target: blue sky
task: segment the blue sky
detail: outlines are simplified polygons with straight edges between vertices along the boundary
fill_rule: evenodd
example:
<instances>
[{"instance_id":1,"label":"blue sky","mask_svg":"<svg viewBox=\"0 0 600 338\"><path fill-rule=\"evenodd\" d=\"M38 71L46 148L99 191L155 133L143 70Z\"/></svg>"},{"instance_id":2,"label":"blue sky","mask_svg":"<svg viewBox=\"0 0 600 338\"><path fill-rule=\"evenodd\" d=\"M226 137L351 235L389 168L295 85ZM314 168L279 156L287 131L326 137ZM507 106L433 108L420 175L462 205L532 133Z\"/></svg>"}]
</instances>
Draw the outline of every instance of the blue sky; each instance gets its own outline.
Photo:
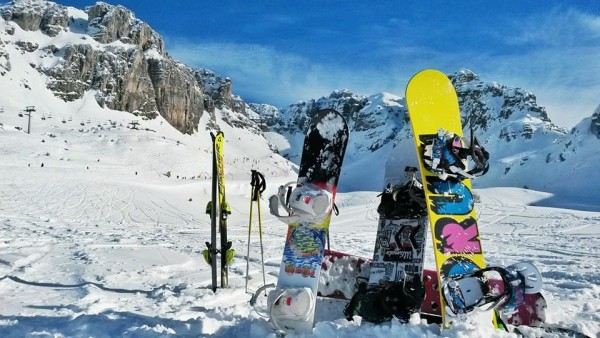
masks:
<instances>
[{"instance_id":1,"label":"blue sky","mask_svg":"<svg viewBox=\"0 0 600 338\"><path fill-rule=\"evenodd\" d=\"M268 103L280 107L296 102L329 95L334 89L347 89L357 94L366 95L389 92L403 97L406 83L414 73L426 68L435 68L449 74L463 68L471 69L485 82L493 81L530 90L537 96L538 104L545 107L551 119L560 126L571 127L583 118L591 115L600 102L600 1L527 1L432 1L266 0L262 1L234 0L207 1L191 0L152 1L128 0L106 0L112 4L120 4L132 10L138 18L150 24L164 39L167 52L173 57L190 66L207 68L218 74L232 79L234 93L248 102ZM96 1L57 0L61 4L84 8Z\"/></svg>"}]
</instances>

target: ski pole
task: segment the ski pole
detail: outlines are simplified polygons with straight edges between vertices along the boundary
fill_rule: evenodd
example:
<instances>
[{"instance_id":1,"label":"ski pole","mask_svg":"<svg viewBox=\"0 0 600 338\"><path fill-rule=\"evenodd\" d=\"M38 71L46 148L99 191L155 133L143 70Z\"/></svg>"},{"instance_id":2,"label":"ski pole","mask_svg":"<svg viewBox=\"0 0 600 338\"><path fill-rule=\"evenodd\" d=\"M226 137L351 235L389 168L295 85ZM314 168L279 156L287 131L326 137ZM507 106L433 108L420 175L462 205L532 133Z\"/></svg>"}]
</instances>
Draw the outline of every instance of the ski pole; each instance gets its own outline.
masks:
<instances>
[{"instance_id":1,"label":"ski pole","mask_svg":"<svg viewBox=\"0 0 600 338\"><path fill-rule=\"evenodd\" d=\"M251 184L250 182L251 188L250 206L249 219L249 226L247 246L247 254L246 259L247 263L246 268L246 272L245 291L248 292L249 270L249 263L250 245L251 235L252 221L253 205L253 201L255 193L255 177L254 170L252 170L251 177Z\"/></svg>"},{"instance_id":2,"label":"ski pole","mask_svg":"<svg viewBox=\"0 0 600 338\"><path fill-rule=\"evenodd\" d=\"M259 235L261 255L261 259L263 279L263 285L266 285L266 279L264 261L264 251L262 235L262 223L261 214L260 201L262 192L266 189L266 182L264 176L260 172L256 171L258 177L260 182L257 188L256 195L258 210Z\"/></svg>"},{"instance_id":3,"label":"ski pole","mask_svg":"<svg viewBox=\"0 0 600 338\"><path fill-rule=\"evenodd\" d=\"M255 170L251 170L251 187L250 210L249 230L248 235L248 244L246 260L247 260L246 273L246 293L249 279L249 259L250 251L251 231L252 223L253 205L253 201L257 201L259 230L259 235L261 254L261 259L263 278L263 285L266 284L266 277L264 265L264 249L262 237L262 222L260 206L260 198L262 193L266 188L266 183L263 175L259 172Z\"/></svg>"}]
</instances>

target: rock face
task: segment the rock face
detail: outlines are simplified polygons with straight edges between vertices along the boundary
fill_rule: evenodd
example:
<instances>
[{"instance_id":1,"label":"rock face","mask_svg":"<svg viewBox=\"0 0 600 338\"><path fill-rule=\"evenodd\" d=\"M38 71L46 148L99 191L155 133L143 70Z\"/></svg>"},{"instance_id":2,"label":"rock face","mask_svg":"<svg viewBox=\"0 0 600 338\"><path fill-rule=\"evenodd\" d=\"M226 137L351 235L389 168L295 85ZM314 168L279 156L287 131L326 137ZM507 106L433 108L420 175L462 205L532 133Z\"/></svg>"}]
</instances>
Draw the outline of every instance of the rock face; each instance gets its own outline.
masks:
<instances>
[{"instance_id":1,"label":"rock face","mask_svg":"<svg viewBox=\"0 0 600 338\"><path fill-rule=\"evenodd\" d=\"M88 21L87 33L100 43L107 44L117 41L133 44L143 51L153 49L157 51L160 55L164 55L164 45L161 37L145 23L135 18L132 12L121 6L114 6L104 3L99 2L95 6L87 7Z\"/></svg>"},{"instance_id":2,"label":"rock face","mask_svg":"<svg viewBox=\"0 0 600 338\"><path fill-rule=\"evenodd\" d=\"M492 125L500 123L504 121L519 119L524 116L534 117L545 123L548 129L559 129L552 124L546 113L545 108L537 105L535 94L518 88L502 85L495 82L487 83L482 82L476 74L469 70L463 69L449 76L457 92L464 127L473 126L484 132L488 130ZM528 132L524 130L523 133L527 137ZM529 129L525 125L524 129ZM503 129L503 133L508 132Z\"/></svg>"},{"instance_id":3,"label":"rock face","mask_svg":"<svg viewBox=\"0 0 600 338\"><path fill-rule=\"evenodd\" d=\"M207 69L196 69L195 74L196 80L204 90L205 96L204 95L205 110L211 114L211 124L218 120L214 115L217 107L221 112L220 120L234 127L247 129L257 134L262 134L263 130L258 125L260 118L258 114L252 110L251 106L245 102L238 96L234 95L232 89L232 81L227 77L222 77ZM218 129L217 125L212 127Z\"/></svg>"},{"instance_id":4,"label":"rock face","mask_svg":"<svg viewBox=\"0 0 600 338\"><path fill-rule=\"evenodd\" d=\"M456 89L461 110L462 122L466 134L472 126L480 136L494 143L498 141L532 140L535 134L551 134L556 136L565 135L567 131L554 125L548 117L545 108L537 105L535 96L531 92L518 88L502 85L495 82L484 82L472 71L464 69L448 76ZM295 134L304 132L310 119L316 110L324 108L332 108L342 113L347 120L353 135L360 135L357 141L350 140L350 147L360 151L376 151L388 144L395 144L412 141L409 121L403 98L384 93L370 96L359 96L347 91L335 91L328 97L293 104L282 110L277 119L265 119L269 128L280 133Z\"/></svg>"},{"instance_id":5,"label":"rock face","mask_svg":"<svg viewBox=\"0 0 600 338\"><path fill-rule=\"evenodd\" d=\"M310 118L315 115L318 110L325 108L333 109L341 113L347 119L353 119L358 112L365 107L368 102L367 97L357 95L345 90L332 92L328 97L322 97L318 99L313 99L309 101L296 103L291 105L284 109L283 115L284 119L279 125L274 125L275 130L279 131L296 132L303 132L307 130L310 122Z\"/></svg>"},{"instance_id":6,"label":"rock face","mask_svg":"<svg viewBox=\"0 0 600 338\"><path fill-rule=\"evenodd\" d=\"M87 91L94 90L96 100L101 106L116 110L125 111L151 118L160 114L177 129L185 133L197 131L200 118L205 111L209 112L206 128L219 129L214 108L224 108L234 113L224 122L259 129L247 118L246 105L239 97L232 96L232 84L230 79L223 79L206 70L195 70L176 61L165 53L163 40L150 26L135 17L133 13L125 7L99 2L74 16L66 7L50 2L39 0L20 0L0 7L0 16L25 31L39 31L51 37L61 34L80 34L69 41L80 41L59 46L50 44L43 46L22 41L15 42L19 49L28 53L40 52L45 56L56 58L58 62L31 65L40 72L48 76L47 87L57 96L66 101L71 101L81 98ZM0 39L0 71L10 71L10 56L1 49L3 43ZM9 25L5 34L14 35L14 27Z\"/></svg>"},{"instance_id":7,"label":"rock face","mask_svg":"<svg viewBox=\"0 0 600 338\"><path fill-rule=\"evenodd\" d=\"M598 106L595 111L592 117L590 128L590 132L595 135L599 140L600 138L600 106Z\"/></svg>"},{"instance_id":8,"label":"rock face","mask_svg":"<svg viewBox=\"0 0 600 338\"><path fill-rule=\"evenodd\" d=\"M62 6L56 6L55 4L37 0L22 0L20 1L13 1L11 5L3 8L0 12L0 16L7 21L12 21L19 25L23 30L30 31L34 31L39 30L47 35L51 37L57 36L61 31L67 31L69 23L69 18L67 8Z\"/></svg>"}]
</instances>

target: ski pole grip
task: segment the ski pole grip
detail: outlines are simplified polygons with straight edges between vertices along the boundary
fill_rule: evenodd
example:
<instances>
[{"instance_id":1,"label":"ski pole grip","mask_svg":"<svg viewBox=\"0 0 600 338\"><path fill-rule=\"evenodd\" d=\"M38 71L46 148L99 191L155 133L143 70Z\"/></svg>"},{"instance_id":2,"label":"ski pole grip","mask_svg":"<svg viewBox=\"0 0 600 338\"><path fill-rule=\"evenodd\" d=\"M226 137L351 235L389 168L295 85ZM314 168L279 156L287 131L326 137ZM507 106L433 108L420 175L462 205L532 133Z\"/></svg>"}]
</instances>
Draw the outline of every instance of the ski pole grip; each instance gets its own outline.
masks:
<instances>
[{"instance_id":1,"label":"ski pole grip","mask_svg":"<svg viewBox=\"0 0 600 338\"><path fill-rule=\"evenodd\" d=\"M257 171L252 169L251 172L251 181L250 185L253 187L256 186L256 178L257 174L256 176Z\"/></svg>"},{"instance_id":2,"label":"ski pole grip","mask_svg":"<svg viewBox=\"0 0 600 338\"><path fill-rule=\"evenodd\" d=\"M257 200L262 193L266 190L266 181L263 174L257 171L252 169L251 172L251 183L250 183L253 189L252 192L252 200Z\"/></svg>"},{"instance_id":3,"label":"ski pole grip","mask_svg":"<svg viewBox=\"0 0 600 338\"><path fill-rule=\"evenodd\" d=\"M257 171L256 172L258 180L259 194L259 195L263 193L261 192L264 192L266 188L266 182L265 178L263 174Z\"/></svg>"}]
</instances>

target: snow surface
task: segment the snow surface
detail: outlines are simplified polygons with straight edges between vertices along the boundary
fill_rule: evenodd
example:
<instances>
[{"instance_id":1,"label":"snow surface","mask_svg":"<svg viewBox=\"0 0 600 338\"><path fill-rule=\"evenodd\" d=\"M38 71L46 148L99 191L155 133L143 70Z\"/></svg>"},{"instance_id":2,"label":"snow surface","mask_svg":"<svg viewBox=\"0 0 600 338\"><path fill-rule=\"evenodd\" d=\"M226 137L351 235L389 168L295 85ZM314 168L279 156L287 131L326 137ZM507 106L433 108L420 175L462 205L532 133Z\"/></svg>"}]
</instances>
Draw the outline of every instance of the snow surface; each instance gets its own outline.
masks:
<instances>
[{"instance_id":1,"label":"snow surface","mask_svg":"<svg viewBox=\"0 0 600 338\"><path fill-rule=\"evenodd\" d=\"M160 337L167 336L262 337L275 336L267 322L249 304L250 294L245 291L246 262L251 168L264 172L269 186L262 199L263 240L267 283L276 283L287 226L268 214L267 199L283 183L296 180L291 164L267 151L265 140L251 134L239 136L244 131L225 128L225 155L228 199L233 212L229 220L229 237L237 254L230 271L229 288L212 291L210 268L200 255L210 237L210 220L203 210L210 197L210 138L206 132L183 136L162 119L137 121L137 129L131 129L132 115L98 108L92 96L76 102L77 110L50 97L39 106L54 104L57 108L42 121L40 110L33 113L31 135L13 128L26 125L27 118L7 109L0 113L0 271L0 337L44 336L61 337ZM600 262L599 235L600 213L547 207L562 203L556 195L513 188L478 189L481 239L489 264L507 265L524 259L540 267L545 280L543 293L548 302L547 323L574 328L596 338L600 330ZM331 222L331 248L368 257L372 254L377 224L377 192L352 192L337 194L340 215ZM343 300L318 299L314 337L438 337L439 326L424 324L416 318L409 324L391 323L376 325L345 320L342 314ZM443 337L515 337L481 323L458 325L442 332ZM255 208L252 230L249 293L263 285ZM432 251L429 246L426 267L434 267ZM530 337L541 336L534 330Z\"/></svg>"}]
</instances>

